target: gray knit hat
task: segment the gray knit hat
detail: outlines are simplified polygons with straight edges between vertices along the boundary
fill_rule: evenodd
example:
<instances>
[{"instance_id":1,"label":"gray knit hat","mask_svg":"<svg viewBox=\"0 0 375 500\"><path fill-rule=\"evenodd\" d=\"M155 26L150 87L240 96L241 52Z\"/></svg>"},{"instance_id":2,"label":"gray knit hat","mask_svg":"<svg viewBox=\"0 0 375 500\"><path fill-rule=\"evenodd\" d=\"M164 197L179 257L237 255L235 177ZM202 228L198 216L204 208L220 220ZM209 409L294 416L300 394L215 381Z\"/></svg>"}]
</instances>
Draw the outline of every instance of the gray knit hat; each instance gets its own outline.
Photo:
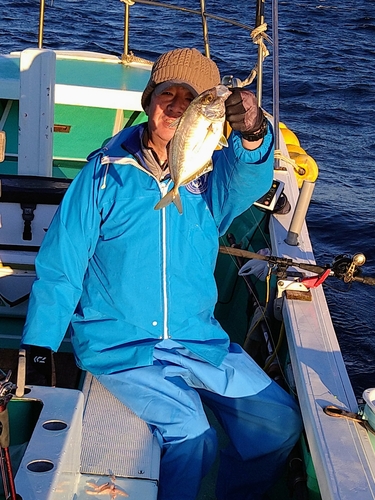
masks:
<instances>
[{"instance_id":1,"label":"gray knit hat","mask_svg":"<svg viewBox=\"0 0 375 500\"><path fill-rule=\"evenodd\" d=\"M214 87L220 83L220 74L217 65L210 59L206 57L194 48L183 48L173 50L165 53L160 56L153 65L150 78L142 96L141 103L144 110L149 104L151 95L157 85L166 82L171 82L171 85L176 84L186 85L190 89L194 91L197 95L210 88Z\"/></svg>"}]
</instances>

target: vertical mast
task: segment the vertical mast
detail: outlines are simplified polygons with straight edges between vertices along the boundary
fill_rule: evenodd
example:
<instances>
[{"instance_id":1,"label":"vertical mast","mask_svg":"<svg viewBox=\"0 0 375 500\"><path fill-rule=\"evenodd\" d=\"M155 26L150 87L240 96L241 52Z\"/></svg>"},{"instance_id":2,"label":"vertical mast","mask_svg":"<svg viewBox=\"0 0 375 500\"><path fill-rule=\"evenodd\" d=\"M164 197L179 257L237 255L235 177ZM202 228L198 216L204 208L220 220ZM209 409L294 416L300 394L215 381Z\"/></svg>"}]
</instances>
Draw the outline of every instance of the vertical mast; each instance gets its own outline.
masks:
<instances>
[{"instance_id":1,"label":"vertical mast","mask_svg":"<svg viewBox=\"0 0 375 500\"><path fill-rule=\"evenodd\" d=\"M260 43L258 46L258 56L257 69L258 67L257 76L257 95L258 105L261 106L262 100L263 73L263 51ZM265 0L257 0L256 10L256 14L255 27L257 28L264 23L264 6Z\"/></svg>"},{"instance_id":2,"label":"vertical mast","mask_svg":"<svg viewBox=\"0 0 375 500\"><path fill-rule=\"evenodd\" d=\"M123 54L122 59L127 58L125 57L129 55L129 24L130 6L129 4L125 2L124 5L124 41Z\"/></svg>"},{"instance_id":3,"label":"vertical mast","mask_svg":"<svg viewBox=\"0 0 375 500\"><path fill-rule=\"evenodd\" d=\"M207 19L205 13L205 0L200 0L201 10L202 25L203 35L203 40L205 49L205 53L206 57L210 58L210 50L208 36L208 32Z\"/></svg>"},{"instance_id":4,"label":"vertical mast","mask_svg":"<svg viewBox=\"0 0 375 500\"><path fill-rule=\"evenodd\" d=\"M44 21L45 5L45 0L40 0L40 6L39 23L38 42L38 48L42 48L43 44Z\"/></svg>"},{"instance_id":5,"label":"vertical mast","mask_svg":"<svg viewBox=\"0 0 375 500\"><path fill-rule=\"evenodd\" d=\"M274 119L275 141L275 149L278 150L280 149L279 138L279 52L278 29L278 0L273 0L272 17L272 28L273 50L273 115Z\"/></svg>"}]
</instances>

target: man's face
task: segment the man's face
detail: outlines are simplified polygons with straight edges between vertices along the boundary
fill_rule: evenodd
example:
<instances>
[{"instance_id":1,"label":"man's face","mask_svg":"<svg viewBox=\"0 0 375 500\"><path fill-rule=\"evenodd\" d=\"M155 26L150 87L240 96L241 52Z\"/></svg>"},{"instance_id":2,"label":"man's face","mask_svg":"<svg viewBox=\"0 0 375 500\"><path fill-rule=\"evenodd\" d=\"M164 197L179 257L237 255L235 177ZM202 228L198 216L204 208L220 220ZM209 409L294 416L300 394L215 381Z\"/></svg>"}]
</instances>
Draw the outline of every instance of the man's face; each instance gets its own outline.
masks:
<instances>
[{"instance_id":1,"label":"man's face","mask_svg":"<svg viewBox=\"0 0 375 500\"><path fill-rule=\"evenodd\" d=\"M146 110L149 118L148 123L148 127L150 136L153 140L157 139L167 143L173 136L176 128L169 125L174 122L182 115L194 98L193 94L185 87L177 85L169 87L159 94L154 91L151 96L150 104Z\"/></svg>"}]
</instances>

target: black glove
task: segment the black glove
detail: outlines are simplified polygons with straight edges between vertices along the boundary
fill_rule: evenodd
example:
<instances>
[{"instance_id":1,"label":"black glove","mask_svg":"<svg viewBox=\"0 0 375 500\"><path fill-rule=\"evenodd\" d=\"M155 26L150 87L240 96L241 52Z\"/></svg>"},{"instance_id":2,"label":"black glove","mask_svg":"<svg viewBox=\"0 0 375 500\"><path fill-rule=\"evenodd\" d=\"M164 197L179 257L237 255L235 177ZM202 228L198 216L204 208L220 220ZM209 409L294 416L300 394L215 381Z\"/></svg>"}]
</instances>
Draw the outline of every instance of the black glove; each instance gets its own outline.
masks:
<instances>
[{"instance_id":1,"label":"black glove","mask_svg":"<svg viewBox=\"0 0 375 500\"><path fill-rule=\"evenodd\" d=\"M36 346L29 346L27 350L27 370L26 381L28 385L56 386L56 379L55 366L53 354L53 351L47 348Z\"/></svg>"},{"instance_id":2,"label":"black glove","mask_svg":"<svg viewBox=\"0 0 375 500\"><path fill-rule=\"evenodd\" d=\"M235 87L230 89L232 93L225 101L226 111L226 118L233 130L239 131L245 140L255 141L261 139L266 135L268 123L261 109L258 105L255 95L250 91L239 87Z\"/></svg>"}]
</instances>

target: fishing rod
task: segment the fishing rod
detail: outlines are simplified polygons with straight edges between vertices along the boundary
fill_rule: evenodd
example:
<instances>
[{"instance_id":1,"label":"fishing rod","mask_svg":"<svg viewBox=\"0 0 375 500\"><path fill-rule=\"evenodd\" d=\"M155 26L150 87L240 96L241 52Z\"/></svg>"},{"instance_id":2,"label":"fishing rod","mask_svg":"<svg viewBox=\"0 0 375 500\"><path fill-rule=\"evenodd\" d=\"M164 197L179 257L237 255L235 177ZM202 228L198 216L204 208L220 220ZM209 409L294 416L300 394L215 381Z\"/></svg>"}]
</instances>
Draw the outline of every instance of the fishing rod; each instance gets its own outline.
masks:
<instances>
[{"instance_id":1,"label":"fishing rod","mask_svg":"<svg viewBox=\"0 0 375 500\"><path fill-rule=\"evenodd\" d=\"M227 254L248 259L254 259L266 261L273 270L279 279L285 279L288 275L287 270L290 266L314 273L320 276L324 275L324 279L329 276L333 276L347 283L358 282L369 285L375 286L375 277L361 275L363 274L361 268L366 261L364 254L358 253L352 256L344 254L337 256L330 265L320 266L319 265L293 261L292 259L274 256L267 256L233 247L219 246L219 253Z\"/></svg>"},{"instance_id":2,"label":"fishing rod","mask_svg":"<svg viewBox=\"0 0 375 500\"><path fill-rule=\"evenodd\" d=\"M5 496L6 500L16 500L20 497L16 493L12 468L9 450L10 441L9 420L7 405L13 396L12 390L13 392L17 386L10 381L11 371L6 374L0 369L0 466Z\"/></svg>"}]
</instances>

